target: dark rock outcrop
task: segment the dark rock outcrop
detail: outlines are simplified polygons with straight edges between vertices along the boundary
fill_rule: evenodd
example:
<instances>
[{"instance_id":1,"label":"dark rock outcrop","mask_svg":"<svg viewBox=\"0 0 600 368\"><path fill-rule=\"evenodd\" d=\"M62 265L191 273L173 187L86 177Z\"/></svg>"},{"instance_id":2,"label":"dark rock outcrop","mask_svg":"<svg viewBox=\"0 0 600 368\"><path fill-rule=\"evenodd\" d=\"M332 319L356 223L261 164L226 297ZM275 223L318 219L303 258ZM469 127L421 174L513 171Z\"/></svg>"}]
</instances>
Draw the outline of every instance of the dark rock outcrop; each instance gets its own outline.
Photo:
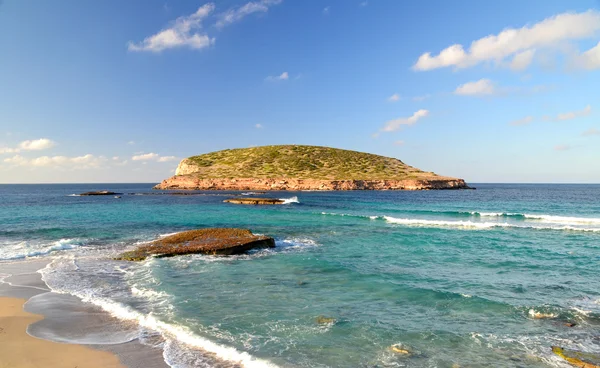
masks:
<instances>
[{"instance_id":1,"label":"dark rock outcrop","mask_svg":"<svg viewBox=\"0 0 600 368\"><path fill-rule=\"evenodd\" d=\"M237 204L258 205L270 205L283 204L284 202L283 200L271 198L230 198L232 199L227 199L222 202Z\"/></svg>"},{"instance_id":2,"label":"dark rock outcrop","mask_svg":"<svg viewBox=\"0 0 600 368\"><path fill-rule=\"evenodd\" d=\"M179 233L159 239L149 244L140 246L136 249L122 254L115 258L116 260L141 261L151 256L160 257L169 257L178 255L195 254L226 255L231 255L244 253L252 249L261 248L272 248L276 246L273 238L261 235L254 235L250 230L233 228L208 228L204 229L187 231Z\"/></svg>"},{"instance_id":3,"label":"dark rock outcrop","mask_svg":"<svg viewBox=\"0 0 600 368\"><path fill-rule=\"evenodd\" d=\"M110 191L104 190L102 191L95 191L87 192L79 194L81 196L97 196L116 195L122 195L122 193L118 193Z\"/></svg>"}]
</instances>

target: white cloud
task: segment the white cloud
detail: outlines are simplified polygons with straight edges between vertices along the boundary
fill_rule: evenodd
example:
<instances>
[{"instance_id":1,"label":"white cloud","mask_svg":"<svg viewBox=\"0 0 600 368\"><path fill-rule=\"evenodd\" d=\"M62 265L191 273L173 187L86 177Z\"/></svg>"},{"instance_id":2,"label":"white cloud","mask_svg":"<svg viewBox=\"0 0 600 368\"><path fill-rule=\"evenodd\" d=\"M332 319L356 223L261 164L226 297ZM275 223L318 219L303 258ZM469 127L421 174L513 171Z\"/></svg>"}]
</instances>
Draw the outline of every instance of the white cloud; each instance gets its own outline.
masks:
<instances>
[{"instance_id":1,"label":"white cloud","mask_svg":"<svg viewBox=\"0 0 600 368\"><path fill-rule=\"evenodd\" d=\"M535 54L535 50L531 48L530 50L526 50L515 55L510 64L510 67L512 70L519 71L525 70L532 62Z\"/></svg>"},{"instance_id":2,"label":"white cloud","mask_svg":"<svg viewBox=\"0 0 600 368\"><path fill-rule=\"evenodd\" d=\"M581 134L584 136L589 136L600 135L600 130L599 130L595 128L591 128Z\"/></svg>"},{"instance_id":3,"label":"white cloud","mask_svg":"<svg viewBox=\"0 0 600 368\"><path fill-rule=\"evenodd\" d=\"M280 81L287 80L289 79L289 75L288 72L283 72L283 73L277 76L269 76L266 78L264 78L268 81Z\"/></svg>"},{"instance_id":4,"label":"white cloud","mask_svg":"<svg viewBox=\"0 0 600 368\"><path fill-rule=\"evenodd\" d=\"M16 155L11 158L7 158L3 160L6 163L13 166L32 167L61 167L71 169L84 169L97 168L103 165L108 160L103 156L95 156L91 154L87 154L83 156L70 157L64 156L45 156L29 159L19 155Z\"/></svg>"},{"instance_id":5,"label":"white cloud","mask_svg":"<svg viewBox=\"0 0 600 368\"><path fill-rule=\"evenodd\" d=\"M573 111L565 113L558 114L555 118L551 118L550 120L557 121L562 121L575 119L575 118L589 115L591 112L591 107L592 106L588 105L582 110L577 111ZM545 119L548 120L548 118Z\"/></svg>"},{"instance_id":6,"label":"white cloud","mask_svg":"<svg viewBox=\"0 0 600 368\"><path fill-rule=\"evenodd\" d=\"M471 82L466 83L457 87L454 93L458 95L469 95L473 96L490 95L494 94L496 91L494 85L492 81L488 79L480 79L479 81Z\"/></svg>"},{"instance_id":7,"label":"white cloud","mask_svg":"<svg viewBox=\"0 0 600 368\"><path fill-rule=\"evenodd\" d=\"M600 30L600 12L593 10L581 13L563 13L545 19L535 24L517 29L513 28L508 28L496 35L490 35L474 41L466 52L461 44L455 44L448 47L435 56L428 52L421 55L413 66L413 70L424 71L445 67L468 68L484 62L494 62L500 65L506 58L514 57L511 65L517 69L524 68L530 64L535 51L541 49L554 49L564 52L563 44L569 41L587 39L595 36ZM600 66L596 61L597 51L593 49L584 54L590 69Z\"/></svg>"},{"instance_id":8,"label":"white cloud","mask_svg":"<svg viewBox=\"0 0 600 368\"><path fill-rule=\"evenodd\" d=\"M56 143L46 138L40 138L42 139L24 141L20 143L19 148L22 150L28 151L37 150L43 150L48 149L53 147L57 144Z\"/></svg>"},{"instance_id":9,"label":"white cloud","mask_svg":"<svg viewBox=\"0 0 600 368\"><path fill-rule=\"evenodd\" d=\"M260 129L264 128L262 124L256 124L255 127L256 129Z\"/></svg>"},{"instance_id":10,"label":"white cloud","mask_svg":"<svg viewBox=\"0 0 600 368\"><path fill-rule=\"evenodd\" d=\"M205 34L201 34L194 31L202 28L202 21L208 17L215 7L214 3L208 3L198 8L195 13L187 16L182 16L176 19L171 27L166 28L155 34L146 38L140 43L129 42L128 47L128 51L148 51L157 53L169 48L187 47L191 49L201 49L209 46L215 42L215 38L211 38Z\"/></svg>"},{"instance_id":11,"label":"white cloud","mask_svg":"<svg viewBox=\"0 0 600 368\"><path fill-rule=\"evenodd\" d=\"M174 161L178 160L178 158L174 156L163 156L158 159L158 162L167 162Z\"/></svg>"},{"instance_id":12,"label":"white cloud","mask_svg":"<svg viewBox=\"0 0 600 368\"><path fill-rule=\"evenodd\" d=\"M324 15L328 15L330 12L331 7L329 6L328 6L324 8L322 12L323 12Z\"/></svg>"},{"instance_id":13,"label":"white cloud","mask_svg":"<svg viewBox=\"0 0 600 368\"><path fill-rule=\"evenodd\" d=\"M132 141L127 142L128 145L135 145L136 143L136 142L132 140Z\"/></svg>"},{"instance_id":14,"label":"white cloud","mask_svg":"<svg viewBox=\"0 0 600 368\"><path fill-rule=\"evenodd\" d=\"M160 157L158 154L154 153L149 153L145 154L133 155L131 159L134 161L140 161L155 160L159 158Z\"/></svg>"},{"instance_id":15,"label":"white cloud","mask_svg":"<svg viewBox=\"0 0 600 368\"><path fill-rule=\"evenodd\" d=\"M396 102L400 100L401 98L399 94L395 93L389 97L388 98L387 100L390 102Z\"/></svg>"},{"instance_id":16,"label":"white cloud","mask_svg":"<svg viewBox=\"0 0 600 368\"><path fill-rule=\"evenodd\" d=\"M509 125L515 126L519 126L526 125L532 122L535 119L531 116L527 116L527 117L521 119L515 120L509 123Z\"/></svg>"},{"instance_id":17,"label":"white cloud","mask_svg":"<svg viewBox=\"0 0 600 368\"><path fill-rule=\"evenodd\" d=\"M428 116L429 112L430 111L422 109L415 112L412 116L405 118L400 118L388 121L380 131L386 132L390 132L395 131L399 129L404 125L412 125L416 123L420 119Z\"/></svg>"},{"instance_id":18,"label":"white cloud","mask_svg":"<svg viewBox=\"0 0 600 368\"><path fill-rule=\"evenodd\" d=\"M15 148L6 147L0 148L0 154L5 153L17 153L23 151L36 151L48 149L54 147L57 143L47 138L41 138L34 140L27 140L22 142Z\"/></svg>"},{"instance_id":19,"label":"white cloud","mask_svg":"<svg viewBox=\"0 0 600 368\"><path fill-rule=\"evenodd\" d=\"M402 146L406 143L402 140L398 140L394 142L394 145L401 146Z\"/></svg>"},{"instance_id":20,"label":"white cloud","mask_svg":"<svg viewBox=\"0 0 600 368\"><path fill-rule=\"evenodd\" d=\"M359 4L361 7L364 7L368 5L368 1L364 1Z\"/></svg>"},{"instance_id":21,"label":"white cloud","mask_svg":"<svg viewBox=\"0 0 600 368\"><path fill-rule=\"evenodd\" d=\"M245 17L251 14L256 13L266 13L270 6L280 4L283 0L261 0L257 1L252 1L245 4L239 7L231 9L225 12L218 15L219 20L216 22L216 26L219 28L232 24L241 20Z\"/></svg>"},{"instance_id":22,"label":"white cloud","mask_svg":"<svg viewBox=\"0 0 600 368\"><path fill-rule=\"evenodd\" d=\"M596 46L587 51L575 58L575 66L584 69L588 70L599 69L600 67L600 41Z\"/></svg>"},{"instance_id":23,"label":"white cloud","mask_svg":"<svg viewBox=\"0 0 600 368\"><path fill-rule=\"evenodd\" d=\"M145 154L140 154L132 156L131 159L133 161L142 161L143 164L146 164L147 161L166 162L178 160L178 158L174 156L162 156L156 153L147 153Z\"/></svg>"}]
</instances>

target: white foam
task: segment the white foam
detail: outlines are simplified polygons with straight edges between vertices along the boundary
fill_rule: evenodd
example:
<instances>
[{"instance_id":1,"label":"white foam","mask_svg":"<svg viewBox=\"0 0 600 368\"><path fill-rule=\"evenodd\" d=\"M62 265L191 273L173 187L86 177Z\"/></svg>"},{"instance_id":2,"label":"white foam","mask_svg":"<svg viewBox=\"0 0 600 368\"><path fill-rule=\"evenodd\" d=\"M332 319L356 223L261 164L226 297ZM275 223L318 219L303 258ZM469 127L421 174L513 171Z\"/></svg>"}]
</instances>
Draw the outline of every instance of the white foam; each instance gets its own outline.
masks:
<instances>
[{"instance_id":1,"label":"white foam","mask_svg":"<svg viewBox=\"0 0 600 368\"><path fill-rule=\"evenodd\" d=\"M429 220L425 219L403 218L396 218L388 216L383 217L388 223L419 227L447 227L471 229L488 229L500 227L509 228L519 228L541 230L561 230L572 231L595 232L600 232L600 228L586 228L571 226L528 225L524 223L524 224L503 222L486 222L464 221Z\"/></svg>"},{"instance_id":2,"label":"white foam","mask_svg":"<svg viewBox=\"0 0 600 368\"><path fill-rule=\"evenodd\" d=\"M71 194L66 196L73 197L79 197L82 195L78 194Z\"/></svg>"},{"instance_id":3,"label":"white foam","mask_svg":"<svg viewBox=\"0 0 600 368\"><path fill-rule=\"evenodd\" d=\"M283 204L286 204L299 203L299 201L297 196L294 196L290 198L280 198L280 200L284 201Z\"/></svg>"},{"instance_id":4,"label":"white foam","mask_svg":"<svg viewBox=\"0 0 600 368\"><path fill-rule=\"evenodd\" d=\"M576 217L562 216L529 214L523 214L524 217L528 219L535 219L542 220L545 222L557 223L562 224L596 224L600 225L600 218L588 218Z\"/></svg>"},{"instance_id":5,"label":"white foam","mask_svg":"<svg viewBox=\"0 0 600 368\"><path fill-rule=\"evenodd\" d=\"M66 238L47 244L35 244L31 245L25 241L11 244L6 244L0 247L0 260L15 260L46 255L56 252L66 250L70 250L85 245L80 239L72 238Z\"/></svg>"},{"instance_id":6,"label":"white foam","mask_svg":"<svg viewBox=\"0 0 600 368\"><path fill-rule=\"evenodd\" d=\"M175 339L179 342L198 349L214 354L217 358L249 368L276 368L277 366L268 361L256 358L245 352L241 352L234 348L215 343L207 339L193 333L188 327L180 325L167 323L162 321L158 318L151 314L144 314L128 306L103 297L92 296L89 290L70 290L62 288L54 283L51 276L56 270L52 268L58 260L54 260L44 268L38 271L42 275L42 279L46 282L53 292L73 295L80 298L84 302L90 303L101 308L113 316L122 320L134 322L140 326L160 333L166 337ZM69 265L62 264L57 267L65 267L72 270L75 265L74 260L71 256ZM176 365L178 367L184 367L186 366Z\"/></svg>"},{"instance_id":7,"label":"white foam","mask_svg":"<svg viewBox=\"0 0 600 368\"><path fill-rule=\"evenodd\" d=\"M175 232L171 233L159 234L159 238L162 238L172 236L177 234L180 232Z\"/></svg>"}]
</instances>

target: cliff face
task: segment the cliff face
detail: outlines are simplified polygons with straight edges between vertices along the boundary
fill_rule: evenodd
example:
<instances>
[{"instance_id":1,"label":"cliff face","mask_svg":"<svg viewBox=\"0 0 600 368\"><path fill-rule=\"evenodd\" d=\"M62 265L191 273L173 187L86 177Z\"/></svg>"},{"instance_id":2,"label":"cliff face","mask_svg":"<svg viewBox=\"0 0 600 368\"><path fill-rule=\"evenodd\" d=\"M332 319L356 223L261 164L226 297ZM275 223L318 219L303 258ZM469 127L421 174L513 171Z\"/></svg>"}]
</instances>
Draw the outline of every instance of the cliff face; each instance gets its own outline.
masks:
<instances>
[{"instance_id":1,"label":"cliff face","mask_svg":"<svg viewBox=\"0 0 600 368\"><path fill-rule=\"evenodd\" d=\"M274 178L270 179L243 178L225 179L204 179L196 178L191 175L177 175L156 185L153 189L170 190L182 189L193 190L252 190L261 191L278 190L287 191L320 190L326 191L341 190L423 190L446 189L469 189L464 180L451 178L421 179L389 180L338 180Z\"/></svg>"}]
</instances>

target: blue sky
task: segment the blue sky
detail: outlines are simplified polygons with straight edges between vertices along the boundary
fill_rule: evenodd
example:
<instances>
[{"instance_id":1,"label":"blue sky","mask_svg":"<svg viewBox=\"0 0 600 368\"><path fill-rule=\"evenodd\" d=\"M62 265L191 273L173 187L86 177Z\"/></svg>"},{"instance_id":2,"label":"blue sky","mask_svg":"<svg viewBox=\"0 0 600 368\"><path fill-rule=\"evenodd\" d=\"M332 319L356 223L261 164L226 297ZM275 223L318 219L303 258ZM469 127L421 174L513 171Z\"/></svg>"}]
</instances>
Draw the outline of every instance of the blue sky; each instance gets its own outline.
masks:
<instances>
[{"instance_id":1,"label":"blue sky","mask_svg":"<svg viewBox=\"0 0 600 368\"><path fill-rule=\"evenodd\" d=\"M276 144L305 144L330 146L396 157L415 167L476 182L600 182L600 1L529 1L477 2L352 0L156 1L32 1L0 0L0 183L61 182L152 182L171 176L180 158L221 149Z\"/></svg>"}]
</instances>

